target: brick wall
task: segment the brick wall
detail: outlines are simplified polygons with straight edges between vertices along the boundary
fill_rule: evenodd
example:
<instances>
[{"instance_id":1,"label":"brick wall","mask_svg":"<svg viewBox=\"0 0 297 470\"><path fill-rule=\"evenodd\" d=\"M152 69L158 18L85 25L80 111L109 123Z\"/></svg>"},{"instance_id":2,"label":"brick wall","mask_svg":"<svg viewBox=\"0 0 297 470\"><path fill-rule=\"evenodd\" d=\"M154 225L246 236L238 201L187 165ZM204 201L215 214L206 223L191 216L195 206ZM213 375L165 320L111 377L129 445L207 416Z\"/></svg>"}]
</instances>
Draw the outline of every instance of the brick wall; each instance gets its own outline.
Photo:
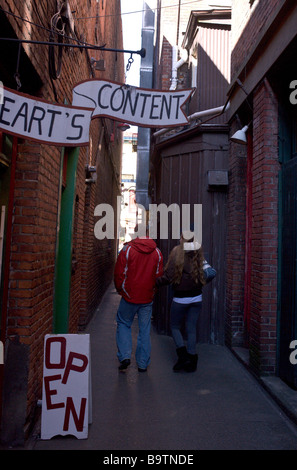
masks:
<instances>
[{"instance_id":1,"label":"brick wall","mask_svg":"<svg viewBox=\"0 0 297 470\"><path fill-rule=\"evenodd\" d=\"M195 5L190 3L181 4L180 13L178 10L176 2L173 0L162 0L160 12L161 23L159 34L159 55L157 68L158 72L155 88L164 89L169 89L171 84L172 72L172 47L181 44L183 37L189 18L190 13L195 7Z\"/></svg>"},{"instance_id":2,"label":"brick wall","mask_svg":"<svg viewBox=\"0 0 297 470\"><path fill-rule=\"evenodd\" d=\"M278 175L280 168L278 160L278 102L266 78L254 92L254 115L253 126L254 130L253 149L253 187L252 191L253 205L252 241L251 298L250 345L250 356L251 364L258 372L269 373L275 373L276 357L276 330L277 308L277 268L278 230Z\"/></svg>"},{"instance_id":3,"label":"brick wall","mask_svg":"<svg viewBox=\"0 0 297 470\"><path fill-rule=\"evenodd\" d=\"M276 99L267 79L258 85L253 95L252 171L251 205L252 216L249 229L251 240L250 251L246 253L247 245L246 235L247 177L247 147L230 142L229 163L228 226L226 296L226 344L231 347L249 346L250 366L259 374L275 373L276 361L277 278L278 220L278 108ZM238 122L235 118L230 124L230 136L238 129ZM250 274L250 294L245 293L247 278ZM250 314L248 325L244 320L246 314ZM248 307L245 303L245 295L248 295Z\"/></svg>"},{"instance_id":4,"label":"brick wall","mask_svg":"<svg viewBox=\"0 0 297 470\"><path fill-rule=\"evenodd\" d=\"M250 238L249 252L246 252L247 241L245 237L246 231L246 198L247 172L245 159L236 158L237 144L230 143L230 177L228 223L228 252L226 305L227 333L227 343L232 346L249 346L250 365L257 374L272 374L276 372L277 266L278 232L278 175L279 171L278 154L278 103L267 79L259 78L259 83L249 98L253 110L240 108L236 111L243 122L252 121L252 182L250 199L252 215L249 228ZM284 2L263 0L253 2L234 0L232 7L232 33L231 80L234 80L245 62L251 55L255 46L264 33L270 22ZM230 136L240 127L235 116L231 123ZM245 291L247 276L250 276L250 290L248 295ZM244 324L244 314L249 314L249 324ZM246 153L246 147L241 147L241 152Z\"/></svg>"},{"instance_id":5,"label":"brick wall","mask_svg":"<svg viewBox=\"0 0 297 470\"><path fill-rule=\"evenodd\" d=\"M19 342L28 347L28 363L23 365L28 371L26 422L30 425L37 401L41 396L43 341L44 335L52 332L56 249L60 191L60 181L61 149L20 140L17 154L10 272L7 326L7 338L10 345ZM110 120L97 120L91 128L92 147L80 149L77 173L73 243L76 261L71 280L71 292L69 316L69 333L77 332L79 324L84 326L94 311L112 277L115 257L115 241L108 248L106 242L97 243L94 234L94 206L103 201L114 205L118 191L116 173L120 174L121 149L121 137L118 133L112 149L109 138L114 125ZM25 45L24 49L43 85L33 94L48 100L55 101L55 92L59 103L72 102L72 87L80 81L93 77L89 57L105 58L105 71L96 73L99 77L120 81L124 80L124 55L93 51L89 53L75 49L64 51L60 78L52 84L49 78L47 60L47 48L39 45ZM70 7L77 18L94 17L99 13L101 18L75 20L75 35L92 44L96 41L95 30L97 26L97 43L122 49L120 6L120 0L98 2L94 0L82 1L70 0ZM56 11L56 0L18 2L10 0L1 0L1 7L42 26L49 27L51 18ZM49 32L7 15L8 20L19 37L47 42ZM87 163L98 167L98 184L89 186L85 182L85 167ZM105 136L103 143L98 147L102 128Z\"/></svg>"},{"instance_id":6,"label":"brick wall","mask_svg":"<svg viewBox=\"0 0 297 470\"><path fill-rule=\"evenodd\" d=\"M117 199L119 191L121 160L122 134L117 128L117 123L107 119L97 119L91 123L90 131L91 137L91 150L88 155L88 164L97 168L97 184L85 185L85 202L83 214L84 231L81 263L80 292L80 307L79 324L82 329L88 322L113 277L113 270L116 257L117 242L115 234L115 240L97 240L94 235L94 227L97 220L94 216L94 208L101 203L109 203L113 208L116 217ZM100 44L105 44L109 48L123 49L122 30L119 1L109 2L105 1L98 4L99 21L98 26L98 40ZM124 83L124 61L126 57L122 54L116 54L112 52L96 52L91 55L98 60L103 59L105 71L96 71L96 77Z\"/></svg>"},{"instance_id":7,"label":"brick wall","mask_svg":"<svg viewBox=\"0 0 297 470\"><path fill-rule=\"evenodd\" d=\"M226 344L230 346L235 346L242 345L244 341L244 284L245 262L245 238L246 216L246 192L247 150L245 146L231 142L229 153L229 183L227 221L228 226L226 264L226 326L225 330L226 338ZM230 125L230 135L233 135L238 129L238 123L236 119Z\"/></svg>"},{"instance_id":8,"label":"brick wall","mask_svg":"<svg viewBox=\"0 0 297 470\"><path fill-rule=\"evenodd\" d=\"M232 17L235 19L232 21L231 42L231 48L232 52L231 61L232 66L231 75L231 81L235 78L242 65L251 53L269 21L274 14L278 9L281 3L279 0L255 0L254 2L250 2L250 0L232 0Z\"/></svg>"}]
</instances>

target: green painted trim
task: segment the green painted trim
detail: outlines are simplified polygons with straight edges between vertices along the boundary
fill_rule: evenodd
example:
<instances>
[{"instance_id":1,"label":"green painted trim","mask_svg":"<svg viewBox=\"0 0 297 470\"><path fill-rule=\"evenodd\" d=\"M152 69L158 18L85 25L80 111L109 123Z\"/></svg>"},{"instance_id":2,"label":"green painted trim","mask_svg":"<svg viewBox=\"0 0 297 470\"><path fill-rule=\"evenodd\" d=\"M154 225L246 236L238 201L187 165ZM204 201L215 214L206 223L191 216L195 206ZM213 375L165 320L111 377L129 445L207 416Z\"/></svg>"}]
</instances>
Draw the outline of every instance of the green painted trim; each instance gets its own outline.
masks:
<instances>
[{"instance_id":1,"label":"green painted trim","mask_svg":"<svg viewBox=\"0 0 297 470\"><path fill-rule=\"evenodd\" d=\"M283 222L282 218L283 216L283 164L287 161L288 157L287 156L289 152L288 143L290 140L288 134L288 126L286 113L283 106L280 102L278 105L278 123L279 145L278 149L280 168L278 176L278 262L277 285L277 321L276 362L276 374L279 375L280 363L280 344L281 336L280 332L281 328L281 323L282 279L282 246L283 242L282 238Z\"/></svg>"},{"instance_id":2,"label":"green painted trim","mask_svg":"<svg viewBox=\"0 0 297 470\"><path fill-rule=\"evenodd\" d=\"M76 177L79 154L79 147L73 149L69 149L68 156L66 182L66 186L61 196L61 203L60 210L57 253L56 262L55 285L54 307L53 330L55 334L64 334L68 333L68 324L70 297L71 271L72 269L72 246L73 222L75 198L76 186ZM61 164L61 172L63 168L64 153Z\"/></svg>"},{"instance_id":3,"label":"green painted trim","mask_svg":"<svg viewBox=\"0 0 297 470\"><path fill-rule=\"evenodd\" d=\"M278 253L277 292L277 332L276 339L277 337L276 352L276 375L279 376L280 350L280 338L281 316L281 303L282 281L282 228L283 200L283 191L282 172L282 168L281 168L278 175Z\"/></svg>"}]
</instances>

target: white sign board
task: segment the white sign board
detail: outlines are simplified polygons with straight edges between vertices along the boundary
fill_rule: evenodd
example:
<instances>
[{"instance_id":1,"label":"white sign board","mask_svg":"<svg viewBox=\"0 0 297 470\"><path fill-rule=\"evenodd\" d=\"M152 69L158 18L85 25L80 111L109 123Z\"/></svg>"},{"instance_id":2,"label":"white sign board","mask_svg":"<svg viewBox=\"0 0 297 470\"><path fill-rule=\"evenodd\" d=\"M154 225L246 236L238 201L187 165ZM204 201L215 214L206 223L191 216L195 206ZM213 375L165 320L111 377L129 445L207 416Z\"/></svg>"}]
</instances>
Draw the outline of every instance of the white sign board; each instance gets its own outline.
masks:
<instances>
[{"instance_id":1,"label":"white sign board","mask_svg":"<svg viewBox=\"0 0 297 470\"><path fill-rule=\"evenodd\" d=\"M108 81L94 79L82 82L76 85L73 89L73 105L81 107L90 107L94 108L92 118L103 116L112 118L139 126L144 127L170 127L186 125L188 121L187 117L182 109L182 107L190 97L194 89L168 91L139 88L124 84Z\"/></svg>"},{"instance_id":2,"label":"white sign board","mask_svg":"<svg viewBox=\"0 0 297 470\"><path fill-rule=\"evenodd\" d=\"M86 439L88 436L88 425L91 421L91 414L90 357L90 338L88 334L67 334L63 335L46 335L44 345L44 360L43 383L42 409L41 424L41 439L46 440L58 435L72 435L80 439Z\"/></svg>"},{"instance_id":3,"label":"white sign board","mask_svg":"<svg viewBox=\"0 0 297 470\"><path fill-rule=\"evenodd\" d=\"M2 103L0 106L0 128L8 133L44 143L52 145L83 146L89 144L89 128L92 110L84 108L76 108L71 106L51 104L50 102L34 99L34 97L4 88L3 92Z\"/></svg>"},{"instance_id":4,"label":"white sign board","mask_svg":"<svg viewBox=\"0 0 297 470\"><path fill-rule=\"evenodd\" d=\"M0 88L0 129L10 134L51 145L60 146L80 146L89 145L89 131L91 119L98 117L105 117L143 127L159 128L181 126L188 124L188 118L182 108L195 89L167 91L141 88L109 81L91 79L77 84L73 89L73 102L71 106L54 104L4 87Z\"/></svg>"}]
</instances>

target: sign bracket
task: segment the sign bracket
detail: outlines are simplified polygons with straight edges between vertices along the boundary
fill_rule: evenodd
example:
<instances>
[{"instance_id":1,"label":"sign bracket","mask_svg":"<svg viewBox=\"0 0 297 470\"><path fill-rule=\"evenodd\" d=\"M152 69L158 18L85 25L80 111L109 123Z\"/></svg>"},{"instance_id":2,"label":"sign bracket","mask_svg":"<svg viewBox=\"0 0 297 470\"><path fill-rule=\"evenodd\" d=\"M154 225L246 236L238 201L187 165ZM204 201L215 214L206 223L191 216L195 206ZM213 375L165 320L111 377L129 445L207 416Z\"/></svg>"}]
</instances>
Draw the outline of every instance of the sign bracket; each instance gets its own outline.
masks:
<instances>
[{"instance_id":1,"label":"sign bracket","mask_svg":"<svg viewBox=\"0 0 297 470\"><path fill-rule=\"evenodd\" d=\"M21 43L34 44L53 46L66 47L72 48L87 49L98 50L103 51L123 53L128 53L132 55L137 54L144 58L146 54L146 49L144 48L136 51L130 50L110 48L103 46L90 45L78 44L64 43L48 41L40 41L30 40L15 38L0 38L0 41L8 41Z\"/></svg>"}]
</instances>

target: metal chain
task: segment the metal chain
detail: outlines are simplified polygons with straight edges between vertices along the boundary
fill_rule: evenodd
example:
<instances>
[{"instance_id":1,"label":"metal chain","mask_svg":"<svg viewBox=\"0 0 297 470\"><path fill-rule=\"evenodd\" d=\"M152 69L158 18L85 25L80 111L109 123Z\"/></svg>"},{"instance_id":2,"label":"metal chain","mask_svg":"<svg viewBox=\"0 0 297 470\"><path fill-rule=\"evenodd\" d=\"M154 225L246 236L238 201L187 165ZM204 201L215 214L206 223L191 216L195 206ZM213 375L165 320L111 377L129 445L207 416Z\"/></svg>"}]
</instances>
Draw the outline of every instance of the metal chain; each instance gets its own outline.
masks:
<instances>
[{"instance_id":1,"label":"metal chain","mask_svg":"<svg viewBox=\"0 0 297 470\"><path fill-rule=\"evenodd\" d=\"M131 66L134 61L133 56L133 54L131 54L129 59L128 60L128 61L126 68L127 73L130 69L131 67Z\"/></svg>"},{"instance_id":2,"label":"metal chain","mask_svg":"<svg viewBox=\"0 0 297 470\"><path fill-rule=\"evenodd\" d=\"M14 75L15 80L17 85L17 90L18 90L22 87L20 74L19 71L20 62L21 52L21 43L19 43L18 50L17 64L16 71Z\"/></svg>"}]
</instances>

